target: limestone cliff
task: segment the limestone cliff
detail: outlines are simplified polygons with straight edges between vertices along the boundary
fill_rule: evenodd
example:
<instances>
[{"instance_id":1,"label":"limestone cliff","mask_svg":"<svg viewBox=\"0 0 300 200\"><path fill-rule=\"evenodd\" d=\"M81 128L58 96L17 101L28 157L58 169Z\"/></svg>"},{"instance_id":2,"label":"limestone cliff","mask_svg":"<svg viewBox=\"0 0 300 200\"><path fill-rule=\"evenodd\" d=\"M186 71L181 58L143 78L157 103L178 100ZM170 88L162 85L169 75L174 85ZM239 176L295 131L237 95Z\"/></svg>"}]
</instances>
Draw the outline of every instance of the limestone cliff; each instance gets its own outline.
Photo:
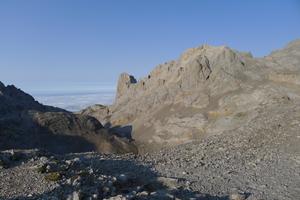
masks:
<instances>
[{"instance_id":1,"label":"limestone cliff","mask_svg":"<svg viewBox=\"0 0 300 200\"><path fill-rule=\"evenodd\" d=\"M249 122L259 115L260 111L270 107L284 106L299 102L300 91L297 87L300 82L300 41L294 41L285 48L274 52L263 58L253 58L251 54L237 51L225 46L215 47L205 45L187 50L176 60L159 65L146 77L138 81L131 75L125 74L120 75L115 103L111 106L105 108L105 113L95 110L91 114L104 123L108 123L114 126L132 126L131 136L139 145L140 150L148 151L200 139L213 134L221 134L225 131L232 130L242 126L247 126ZM86 110L86 115L90 113Z\"/></svg>"}]
</instances>

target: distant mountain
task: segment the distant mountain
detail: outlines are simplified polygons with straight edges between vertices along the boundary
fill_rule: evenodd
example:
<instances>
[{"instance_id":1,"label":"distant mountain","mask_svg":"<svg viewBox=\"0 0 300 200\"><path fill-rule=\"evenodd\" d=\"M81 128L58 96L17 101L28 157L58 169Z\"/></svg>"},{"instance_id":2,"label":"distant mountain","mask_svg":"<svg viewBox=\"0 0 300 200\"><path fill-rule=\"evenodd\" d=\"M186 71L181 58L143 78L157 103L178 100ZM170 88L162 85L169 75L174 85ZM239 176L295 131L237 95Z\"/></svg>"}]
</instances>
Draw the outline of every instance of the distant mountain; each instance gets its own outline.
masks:
<instances>
[{"instance_id":1,"label":"distant mountain","mask_svg":"<svg viewBox=\"0 0 300 200\"><path fill-rule=\"evenodd\" d=\"M202 139L210 135L220 134L242 128L249 128L249 124L264 112L269 112L270 118L279 107L288 107L298 105L300 101L300 40L295 40L283 49L275 51L271 54L263 58L253 58L251 53L239 52L225 46L216 47L205 45L187 50L178 60L167 62L158 66L146 77L138 81L131 75L125 73L120 76L118 84L117 97L114 104L107 107L92 107L85 109L81 113L93 116L103 123L108 123L115 127L132 126L131 137L137 142L140 152L149 151Z\"/></svg>"},{"instance_id":2,"label":"distant mountain","mask_svg":"<svg viewBox=\"0 0 300 200\"><path fill-rule=\"evenodd\" d=\"M34 98L13 86L6 86L0 82L0 150L11 149L16 149L41 148L52 152L59 153L91 151L96 151L108 153L115 153L136 152L135 146L127 140L108 133L107 131L98 120L90 116L71 113L62 109L49 106L45 106L34 100Z\"/></svg>"}]
</instances>

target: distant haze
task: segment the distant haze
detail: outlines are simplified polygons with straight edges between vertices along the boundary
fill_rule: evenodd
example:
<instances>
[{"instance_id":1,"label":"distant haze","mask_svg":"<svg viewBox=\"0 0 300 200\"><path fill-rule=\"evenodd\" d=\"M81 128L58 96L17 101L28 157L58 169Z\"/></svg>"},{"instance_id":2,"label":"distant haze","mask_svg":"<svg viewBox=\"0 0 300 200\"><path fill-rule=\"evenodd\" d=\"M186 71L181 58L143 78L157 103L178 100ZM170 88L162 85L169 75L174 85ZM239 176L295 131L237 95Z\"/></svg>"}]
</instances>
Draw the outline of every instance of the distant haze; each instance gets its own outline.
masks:
<instances>
[{"instance_id":1,"label":"distant haze","mask_svg":"<svg viewBox=\"0 0 300 200\"><path fill-rule=\"evenodd\" d=\"M44 104L62 108L67 110L70 111L78 111L83 109L89 106L96 104L108 105L112 104L114 99L115 95L114 91L101 91L101 90L95 93L79 93L67 94L69 93L63 94L53 94L35 95L35 99Z\"/></svg>"},{"instance_id":2,"label":"distant haze","mask_svg":"<svg viewBox=\"0 0 300 200\"><path fill-rule=\"evenodd\" d=\"M116 83L102 82L92 82L88 81L84 82L70 82L62 81L60 82L41 82L37 84L17 82L13 84L18 88L19 88L33 96L36 100L43 104L58 107L65 109L69 111L78 111L89 106L96 104L108 105L112 104L115 98L116 88Z\"/></svg>"},{"instance_id":3,"label":"distant haze","mask_svg":"<svg viewBox=\"0 0 300 200\"><path fill-rule=\"evenodd\" d=\"M92 105L96 104L109 105L113 103L115 96L115 89L114 85L106 83L95 83L88 82L84 83L66 83L59 85L54 85L56 84L45 86L45 84L42 88L36 87L28 88L27 92L33 95L39 102L44 104L62 108L71 111L78 111Z\"/></svg>"}]
</instances>

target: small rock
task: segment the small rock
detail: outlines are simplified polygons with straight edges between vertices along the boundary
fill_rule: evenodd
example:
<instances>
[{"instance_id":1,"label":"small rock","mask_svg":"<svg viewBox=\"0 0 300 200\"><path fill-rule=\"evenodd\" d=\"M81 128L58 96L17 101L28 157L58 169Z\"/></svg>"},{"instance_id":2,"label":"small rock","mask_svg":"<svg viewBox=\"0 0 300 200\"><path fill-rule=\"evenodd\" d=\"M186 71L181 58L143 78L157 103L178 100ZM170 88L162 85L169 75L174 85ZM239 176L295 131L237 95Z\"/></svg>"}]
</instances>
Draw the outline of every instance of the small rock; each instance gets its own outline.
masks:
<instances>
[{"instance_id":1,"label":"small rock","mask_svg":"<svg viewBox=\"0 0 300 200\"><path fill-rule=\"evenodd\" d=\"M128 182L128 176L124 174L120 174L117 179L118 179L118 181L122 184L124 184Z\"/></svg>"},{"instance_id":2,"label":"small rock","mask_svg":"<svg viewBox=\"0 0 300 200\"><path fill-rule=\"evenodd\" d=\"M110 190L110 188L105 186L105 187L102 188L102 191L106 193L108 193Z\"/></svg>"},{"instance_id":3,"label":"small rock","mask_svg":"<svg viewBox=\"0 0 300 200\"><path fill-rule=\"evenodd\" d=\"M246 198L247 197L243 194L239 193L232 193L231 195L230 193L229 199L232 200L245 200Z\"/></svg>"},{"instance_id":4,"label":"small rock","mask_svg":"<svg viewBox=\"0 0 300 200\"><path fill-rule=\"evenodd\" d=\"M146 191L143 191L139 193L138 192L137 196L148 196L150 194Z\"/></svg>"},{"instance_id":5,"label":"small rock","mask_svg":"<svg viewBox=\"0 0 300 200\"><path fill-rule=\"evenodd\" d=\"M81 194L80 192L76 191L74 191L72 195L73 196L73 200L80 200L82 195Z\"/></svg>"},{"instance_id":6,"label":"small rock","mask_svg":"<svg viewBox=\"0 0 300 200\"><path fill-rule=\"evenodd\" d=\"M107 184L108 187L112 187L113 183L112 181L108 181Z\"/></svg>"},{"instance_id":7,"label":"small rock","mask_svg":"<svg viewBox=\"0 0 300 200\"><path fill-rule=\"evenodd\" d=\"M98 194L93 194L92 197L94 199L98 199Z\"/></svg>"},{"instance_id":8,"label":"small rock","mask_svg":"<svg viewBox=\"0 0 300 200\"><path fill-rule=\"evenodd\" d=\"M50 172L51 168L50 164L49 166L48 164L46 167L47 172Z\"/></svg>"},{"instance_id":9,"label":"small rock","mask_svg":"<svg viewBox=\"0 0 300 200\"><path fill-rule=\"evenodd\" d=\"M66 180L66 184L71 185L72 184L72 180L70 178Z\"/></svg>"},{"instance_id":10,"label":"small rock","mask_svg":"<svg viewBox=\"0 0 300 200\"><path fill-rule=\"evenodd\" d=\"M80 158L75 158L74 157L73 162L80 162Z\"/></svg>"},{"instance_id":11,"label":"small rock","mask_svg":"<svg viewBox=\"0 0 300 200\"><path fill-rule=\"evenodd\" d=\"M137 186L136 189L137 192L141 192L142 191L142 187L141 186Z\"/></svg>"},{"instance_id":12,"label":"small rock","mask_svg":"<svg viewBox=\"0 0 300 200\"><path fill-rule=\"evenodd\" d=\"M41 158L40 156L40 160L43 164L44 163L48 162L48 158L44 156L42 156Z\"/></svg>"},{"instance_id":13,"label":"small rock","mask_svg":"<svg viewBox=\"0 0 300 200\"><path fill-rule=\"evenodd\" d=\"M79 176L75 179L74 180L72 184L74 186L80 186L81 176Z\"/></svg>"},{"instance_id":14,"label":"small rock","mask_svg":"<svg viewBox=\"0 0 300 200\"><path fill-rule=\"evenodd\" d=\"M117 181L117 178L116 177L112 177L111 181L113 182L113 183Z\"/></svg>"},{"instance_id":15,"label":"small rock","mask_svg":"<svg viewBox=\"0 0 300 200\"><path fill-rule=\"evenodd\" d=\"M152 192L151 191L150 196L156 196L157 194L157 192Z\"/></svg>"},{"instance_id":16,"label":"small rock","mask_svg":"<svg viewBox=\"0 0 300 200\"><path fill-rule=\"evenodd\" d=\"M70 160L66 160L65 163L70 166L72 163L72 161Z\"/></svg>"}]
</instances>

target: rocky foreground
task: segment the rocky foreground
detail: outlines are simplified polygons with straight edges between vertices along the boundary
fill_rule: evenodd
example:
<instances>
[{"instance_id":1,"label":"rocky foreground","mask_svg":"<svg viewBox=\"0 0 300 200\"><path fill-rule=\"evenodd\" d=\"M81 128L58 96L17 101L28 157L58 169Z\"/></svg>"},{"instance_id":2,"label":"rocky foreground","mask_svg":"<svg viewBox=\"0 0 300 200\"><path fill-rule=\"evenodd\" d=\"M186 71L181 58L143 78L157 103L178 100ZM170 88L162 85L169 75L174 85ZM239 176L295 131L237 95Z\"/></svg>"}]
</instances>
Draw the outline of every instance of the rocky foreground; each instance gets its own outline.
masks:
<instances>
[{"instance_id":1,"label":"rocky foreground","mask_svg":"<svg viewBox=\"0 0 300 200\"><path fill-rule=\"evenodd\" d=\"M140 157L130 154L121 156L113 155L102 155L95 153L89 153L71 154L63 156L54 155L36 150L28 151L7 151L1 153L1 167L0 176L1 180L0 185L0 193L1 199L66 199L70 200L89 199L172 199L176 197L181 198L203 198L207 195L195 194L188 188L189 182L182 179L164 177L160 176L151 163L147 162L147 157Z\"/></svg>"},{"instance_id":2,"label":"rocky foreground","mask_svg":"<svg viewBox=\"0 0 300 200\"><path fill-rule=\"evenodd\" d=\"M90 153L85 153L61 155L56 155L36 150L24 151L5 151L1 153L0 186L0 199L66 199L70 200L87 199L200 199L262 200L287 199L294 200L300 198L300 156L299 152L300 105L292 105L282 108L278 108L271 118L267 109L254 121L247 128L241 127L233 132L229 131L220 135L210 136L201 141L197 141L172 148L167 148L155 153L140 155L129 154L121 155Z\"/></svg>"}]
</instances>

